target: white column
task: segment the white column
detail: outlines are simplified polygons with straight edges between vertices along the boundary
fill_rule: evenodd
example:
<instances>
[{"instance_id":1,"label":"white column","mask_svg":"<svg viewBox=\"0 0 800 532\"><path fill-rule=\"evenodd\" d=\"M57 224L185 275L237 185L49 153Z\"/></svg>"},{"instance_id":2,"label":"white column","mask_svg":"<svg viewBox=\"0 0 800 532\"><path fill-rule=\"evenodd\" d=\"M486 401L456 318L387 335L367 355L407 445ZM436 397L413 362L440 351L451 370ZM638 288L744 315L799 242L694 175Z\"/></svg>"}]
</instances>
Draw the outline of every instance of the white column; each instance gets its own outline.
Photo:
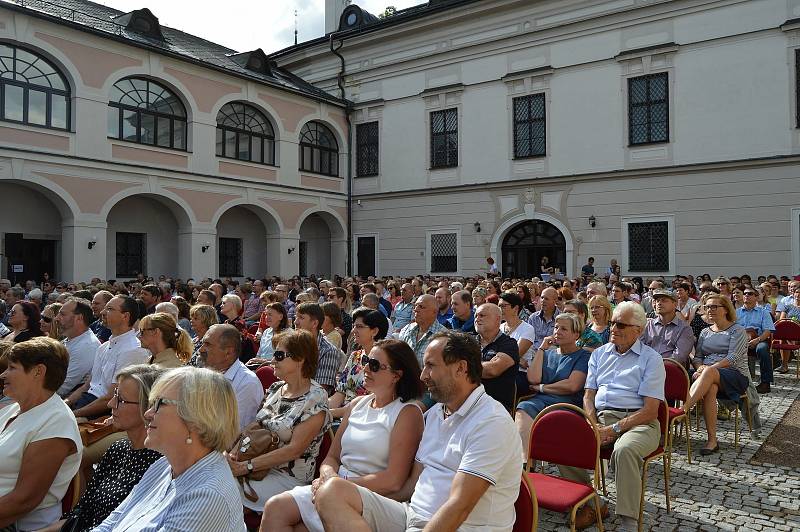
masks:
<instances>
[{"instance_id":1,"label":"white column","mask_svg":"<svg viewBox=\"0 0 800 532\"><path fill-rule=\"evenodd\" d=\"M271 275L277 275L286 278L299 274L299 234L283 234L281 235L271 235L267 237L267 245L268 253L267 257L268 273ZM293 250L289 254L289 249Z\"/></svg>"},{"instance_id":2,"label":"white column","mask_svg":"<svg viewBox=\"0 0 800 532\"><path fill-rule=\"evenodd\" d=\"M331 266L332 270L330 273L331 278L337 274L345 278L347 271L347 238L345 237L337 238L331 237Z\"/></svg>"},{"instance_id":3,"label":"white column","mask_svg":"<svg viewBox=\"0 0 800 532\"><path fill-rule=\"evenodd\" d=\"M107 226L106 221L91 217L74 220L65 220L62 224L61 255L61 278L66 281L75 282L86 281L96 277L104 280L109 278L109 273L113 274L116 272L107 272L107 251ZM90 250L89 246L90 242L94 242Z\"/></svg>"},{"instance_id":4,"label":"white column","mask_svg":"<svg viewBox=\"0 0 800 532\"><path fill-rule=\"evenodd\" d=\"M208 277L215 278L217 274L217 266L216 259L218 252L216 241L216 229L208 224L198 225L187 230L179 229L179 240L177 260L179 264L179 276L184 280L191 278L198 280Z\"/></svg>"}]
</instances>

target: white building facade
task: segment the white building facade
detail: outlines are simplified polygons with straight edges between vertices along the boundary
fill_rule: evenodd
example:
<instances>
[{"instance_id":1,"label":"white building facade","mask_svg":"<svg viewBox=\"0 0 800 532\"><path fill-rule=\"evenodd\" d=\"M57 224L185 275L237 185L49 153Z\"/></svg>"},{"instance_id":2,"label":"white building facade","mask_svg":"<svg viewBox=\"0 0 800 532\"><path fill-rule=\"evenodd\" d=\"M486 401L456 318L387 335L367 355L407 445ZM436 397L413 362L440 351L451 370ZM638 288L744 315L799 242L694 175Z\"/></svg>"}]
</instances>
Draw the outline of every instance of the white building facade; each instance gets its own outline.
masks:
<instances>
[{"instance_id":1,"label":"white building facade","mask_svg":"<svg viewBox=\"0 0 800 532\"><path fill-rule=\"evenodd\" d=\"M353 5L344 8L335 34L272 54L278 64L328 92L338 94L337 81L344 62L345 96L352 101L353 187L352 233L355 274L470 274L485 271L486 257L494 257L504 275L535 276L542 256L569 275L576 275L591 255L600 269L617 257L624 275L727 274L797 274L800 269L800 142L797 71L800 45L800 0L704 1L591 0L587 1L445 0L405 10L376 22Z\"/></svg>"}]
</instances>

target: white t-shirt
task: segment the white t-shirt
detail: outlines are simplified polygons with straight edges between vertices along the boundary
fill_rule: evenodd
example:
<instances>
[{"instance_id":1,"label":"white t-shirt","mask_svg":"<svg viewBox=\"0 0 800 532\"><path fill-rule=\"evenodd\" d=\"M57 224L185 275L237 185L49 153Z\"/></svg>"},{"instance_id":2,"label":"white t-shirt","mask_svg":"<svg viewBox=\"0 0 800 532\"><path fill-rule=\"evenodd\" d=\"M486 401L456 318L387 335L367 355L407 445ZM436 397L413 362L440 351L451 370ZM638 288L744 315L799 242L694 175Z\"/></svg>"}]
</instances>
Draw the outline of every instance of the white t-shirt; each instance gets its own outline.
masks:
<instances>
[{"instance_id":1,"label":"white t-shirt","mask_svg":"<svg viewBox=\"0 0 800 532\"><path fill-rule=\"evenodd\" d=\"M17 527L22 531L35 530L45 527L58 520L61 515L61 500L65 494L71 481L79 469L83 448L76 420L71 411L57 394L53 394L47 401L20 415L20 407L17 403L0 410L0 429L5 428L0 434L0 496L4 496L14 490L21 467L23 454L29 444L47 439L60 438L71 440L75 443L77 452L67 456L43 499L35 509L17 521ZM19 414L17 418L6 427L9 420Z\"/></svg>"},{"instance_id":2,"label":"white t-shirt","mask_svg":"<svg viewBox=\"0 0 800 532\"><path fill-rule=\"evenodd\" d=\"M88 392L98 398L107 394L110 386L115 383L117 374L123 369L131 365L147 363L151 355L147 349L142 349L133 329L125 333L112 337L98 348L95 360L92 369L92 376Z\"/></svg>"},{"instance_id":3,"label":"white t-shirt","mask_svg":"<svg viewBox=\"0 0 800 532\"><path fill-rule=\"evenodd\" d=\"M83 382L86 375L91 374L96 354L101 343L89 328L83 334L71 339L65 339L63 342L69 354L69 362L67 374L63 385L58 389L57 394L63 397L69 395L71 391Z\"/></svg>"},{"instance_id":4,"label":"white t-shirt","mask_svg":"<svg viewBox=\"0 0 800 532\"><path fill-rule=\"evenodd\" d=\"M514 505L519 492L521 474L520 459L522 452L521 441L513 420L503 406L485 392L483 385L479 385L469 396L460 408L445 420L442 403L434 405L425 413L425 427L415 460L424 466L410 502L411 509L421 520L428 521L448 499L455 474L461 472L479 477L491 483L460 528L460 532L487 532L512 530L515 517Z\"/></svg>"},{"instance_id":5,"label":"white t-shirt","mask_svg":"<svg viewBox=\"0 0 800 532\"><path fill-rule=\"evenodd\" d=\"M509 332L509 327L507 323L501 324L501 331L508 335L516 341L519 342L520 339L526 339L530 341L531 345L525 354L521 354L520 359L525 359L530 363L536 351L539 346L535 345L536 339L536 332L533 326L522 320L512 332ZM527 369L520 366L518 371L527 372Z\"/></svg>"}]
</instances>

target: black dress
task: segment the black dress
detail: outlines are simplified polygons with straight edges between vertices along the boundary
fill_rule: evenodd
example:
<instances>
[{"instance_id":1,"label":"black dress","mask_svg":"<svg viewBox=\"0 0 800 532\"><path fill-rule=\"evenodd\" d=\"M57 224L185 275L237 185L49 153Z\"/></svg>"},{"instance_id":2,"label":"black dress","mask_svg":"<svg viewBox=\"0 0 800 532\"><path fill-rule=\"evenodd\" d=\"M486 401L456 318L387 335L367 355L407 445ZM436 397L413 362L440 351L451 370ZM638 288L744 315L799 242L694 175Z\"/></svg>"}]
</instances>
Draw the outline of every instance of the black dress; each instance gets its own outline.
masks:
<instances>
[{"instance_id":1,"label":"black dress","mask_svg":"<svg viewBox=\"0 0 800 532\"><path fill-rule=\"evenodd\" d=\"M36 333L26 329L17 334L13 341L17 343L23 342L31 339L35 337L43 336L41 332Z\"/></svg>"},{"instance_id":2,"label":"black dress","mask_svg":"<svg viewBox=\"0 0 800 532\"><path fill-rule=\"evenodd\" d=\"M130 441L126 438L115 442L109 448L99 463L86 489L77 506L61 518L65 519L74 516L79 520L77 530L88 531L100 524L129 494L150 466L163 455L150 449L133 449Z\"/></svg>"}]
</instances>

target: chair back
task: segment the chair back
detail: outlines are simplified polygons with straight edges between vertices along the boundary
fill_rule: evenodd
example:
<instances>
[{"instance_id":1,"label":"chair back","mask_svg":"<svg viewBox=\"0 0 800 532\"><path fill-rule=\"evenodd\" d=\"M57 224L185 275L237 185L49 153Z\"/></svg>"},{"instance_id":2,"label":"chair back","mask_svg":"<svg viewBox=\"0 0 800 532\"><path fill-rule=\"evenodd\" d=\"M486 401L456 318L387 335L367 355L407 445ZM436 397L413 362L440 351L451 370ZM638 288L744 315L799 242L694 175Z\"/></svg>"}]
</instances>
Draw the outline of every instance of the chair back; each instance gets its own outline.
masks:
<instances>
[{"instance_id":1,"label":"chair back","mask_svg":"<svg viewBox=\"0 0 800 532\"><path fill-rule=\"evenodd\" d=\"M664 363L666 376L665 381L665 399L668 401L680 401L685 402L688 400L690 385L690 380L686 369L678 362L672 359L664 359Z\"/></svg>"},{"instance_id":2,"label":"chair back","mask_svg":"<svg viewBox=\"0 0 800 532\"><path fill-rule=\"evenodd\" d=\"M665 446L667 445L669 433L669 410L666 401L661 401L659 405L658 416L662 438L663 444Z\"/></svg>"},{"instance_id":3,"label":"chair back","mask_svg":"<svg viewBox=\"0 0 800 532\"><path fill-rule=\"evenodd\" d=\"M529 457L534 460L538 460L568 466L592 470L596 470L599 459L600 441L596 426L588 418L583 410L571 404L561 403L547 407L541 411L535 420L531 432Z\"/></svg>"},{"instance_id":4,"label":"chair back","mask_svg":"<svg viewBox=\"0 0 800 532\"><path fill-rule=\"evenodd\" d=\"M321 464L326 458L332 444L334 437L333 431L329 429L324 433L320 448L315 467L315 473L314 478L318 478L320 473Z\"/></svg>"},{"instance_id":5,"label":"chair back","mask_svg":"<svg viewBox=\"0 0 800 532\"><path fill-rule=\"evenodd\" d=\"M790 319L782 319L775 322L775 330L772 337L773 341L797 342L800 341L800 324Z\"/></svg>"},{"instance_id":6,"label":"chair back","mask_svg":"<svg viewBox=\"0 0 800 532\"><path fill-rule=\"evenodd\" d=\"M273 384L279 380L274 373L274 368L269 365L263 365L256 370L256 375L261 382L265 391Z\"/></svg>"},{"instance_id":7,"label":"chair back","mask_svg":"<svg viewBox=\"0 0 800 532\"><path fill-rule=\"evenodd\" d=\"M538 513L538 505L535 492L531 485L527 475L523 473L518 496L515 502L515 521L513 527L512 532L533 532L537 529Z\"/></svg>"},{"instance_id":8,"label":"chair back","mask_svg":"<svg viewBox=\"0 0 800 532\"><path fill-rule=\"evenodd\" d=\"M78 471L71 481L63 498L62 499L62 513L70 512L77 505L80 495L80 471Z\"/></svg>"}]
</instances>

